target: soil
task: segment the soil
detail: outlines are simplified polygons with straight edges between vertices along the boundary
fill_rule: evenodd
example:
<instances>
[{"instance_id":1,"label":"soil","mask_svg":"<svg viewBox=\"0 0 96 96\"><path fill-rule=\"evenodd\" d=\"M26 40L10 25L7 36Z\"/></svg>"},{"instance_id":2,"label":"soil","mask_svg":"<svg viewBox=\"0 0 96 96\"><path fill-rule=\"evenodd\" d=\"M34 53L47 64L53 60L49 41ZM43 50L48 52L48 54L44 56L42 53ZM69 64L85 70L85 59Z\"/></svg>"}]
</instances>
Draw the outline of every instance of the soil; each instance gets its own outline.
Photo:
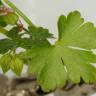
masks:
<instances>
[{"instance_id":1,"label":"soil","mask_svg":"<svg viewBox=\"0 0 96 96\"><path fill-rule=\"evenodd\" d=\"M54 93L54 95L53 94L45 93L41 90L41 88L37 85L36 80L34 76L21 77L15 78L9 78L4 75L0 74L0 96L91 96L96 92L96 84L89 84L91 85L85 84L83 83L78 85L74 85L71 83L67 84L67 86L61 89L58 89L55 91L51 93Z\"/></svg>"}]
</instances>

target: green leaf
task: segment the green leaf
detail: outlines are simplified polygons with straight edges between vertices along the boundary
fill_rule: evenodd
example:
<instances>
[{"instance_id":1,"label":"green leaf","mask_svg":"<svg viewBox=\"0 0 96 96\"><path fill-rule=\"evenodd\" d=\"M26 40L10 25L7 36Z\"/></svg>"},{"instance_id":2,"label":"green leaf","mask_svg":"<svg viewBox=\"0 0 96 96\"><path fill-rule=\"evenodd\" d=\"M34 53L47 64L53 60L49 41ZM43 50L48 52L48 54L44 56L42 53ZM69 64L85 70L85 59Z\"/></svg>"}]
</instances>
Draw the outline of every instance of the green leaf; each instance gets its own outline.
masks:
<instances>
[{"instance_id":1,"label":"green leaf","mask_svg":"<svg viewBox=\"0 0 96 96\"><path fill-rule=\"evenodd\" d=\"M16 56L17 57L13 57L10 63L10 67L13 72L17 75L20 75L22 71L23 67L23 63L21 59Z\"/></svg>"},{"instance_id":2,"label":"green leaf","mask_svg":"<svg viewBox=\"0 0 96 96\"><path fill-rule=\"evenodd\" d=\"M36 74L38 83L39 83L43 90L49 92L47 91L53 90L58 87L61 87L65 85L67 80L71 80L74 83L79 83L81 79L82 78L86 83L90 83L95 81L96 79L96 68L92 65L89 63L96 62L96 55L94 55L91 51L91 49L96 49L96 29L93 25L93 24L89 22L85 23L81 16L79 12L75 11L73 12L71 12L67 17L62 15L59 19L58 24L59 35L59 39L54 46L53 46L48 43L41 45L43 46L37 45L35 45L30 49L26 52L26 56L28 56L29 60L29 72L33 74ZM72 48L73 46L74 48L74 49ZM84 49L79 49L82 48Z\"/></svg>"},{"instance_id":3,"label":"green leaf","mask_svg":"<svg viewBox=\"0 0 96 96\"><path fill-rule=\"evenodd\" d=\"M0 1L0 7L2 4L1 0Z\"/></svg>"},{"instance_id":4,"label":"green leaf","mask_svg":"<svg viewBox=\"0 0 96 96\"><path fill-rule=\"evenodd\" d=\"M19 30L18 27L13 27L7 34L8 37L15 41L19 41L20 40L17 40L21 38L19 34Z\"/></svg>"},{"instance_id":5,"label":"green leaf","mask_svg":"<svg viewBox=\"0 0 96 96\"><path fill-rule=\"evenodd\" d=\"M29 28L29 33L32 38L32 42L35 44L41 44L47 41L48 38L52 38L53 36L51 33L50 34L48 29L44 29L43 27L37 27L39 28L32 26L30 27Z\"/></svg>"},{"instance_id":6,"label":"green leaf","mask_svg":"<svg viewBox=\"0 0 96 96\"><path fill-rule=\"evenodd\" d=\"M10 65L11 57L9 53L5 54L0 58L0 65L1 67L3 72L5 73L10 70Z\"/></svg>"},{"instance_id":7,"label":"green leaf","mask_svg":"<svg viewBox=\"0 0 96 96\"><path fill-rule=\"evenodd\" d=\"M1 33L5 35L9 32L8 31L2 27L0 27L0 33Z\"/></svg>"},{"instance_id":8,"label":"green leaf","mask_svg":"<svg viewBox=\"0 0 96 96\"><path fill-rule=\"evenodd\" d=\"M32 47L32 39L30 38L21 38L22 35L19 34L19 30L18 27L13 27L6 35L10 38L16 43L17 47L21 47L27 49L31 47ZM25 33L24 32L24 34L25 34Z\"/></svg>"},{"instance_id":9,"label":"green leaf","mask_svg":"<svg viewBox=\"0 0 96 96\"><path fill-rule=\"evenodd\" d=\"M25 49L30 49L32 47L33 43L32 39L28 38L22 38L21 40L20 38L19 46Z\"/></svg>"},{"instance_id":10,"label":"green leaf","mask_svg":"<svg viewBox=\"0 0 96 96\"><path fill-rule=\"evenodd\" d=\"M9 70L11 69L16 75L20 75L22 71L23 67L23 61L16 55L12 55L8 53L4 54L0 59L0 65L4 73L5 73Z\"/></svg>"},{"instance_id":11,"label":"green leaf","mask_svg":"<svg viewBox=\"0 0 96 96\"><path fill-rule=\"evenodd\" d=\"M42 87L43 90L46 91L53 90L57 87L60 86L58 87L63 87L63 86L66 82L67 77L66 73L67 74L63 64L61 60L61 58L62 50L60 53L59 48L60 47L56 48L53 45L53 47L48 44L47 44L43 46L33 46L35 47L30 50L32 51L29 51L28 55L26 55L30 57L29 61L30 59L29 63L30 61L29 67L29 71L30 73L34 73L37 77L37 79L39 83Z\"/></svg>"},{"instance_id":12,"label":"green leaf","mask_svg":"<svg viewBox=\"0 0 96 96\"><path fill-rule=\"evenodd\" d=\"M65 30L66 22L66 16L62 15L61 15L59 20L58 23L58 27L59 35L59 39L60 39L64 36L62 35L63 33L64 28Z\"/></svg>"},{"instance_id":13,"label":"green leaf","mask_svg":"<svg viewBox=\"0 0 96 96\"><path fill-rule=\"evenodd\" d=\"M6 27L7 25L5 21L4 20L3 16L0 16L0 26L2 27Z\"/></svg>"},{"instance_id":14,"label":"green leaf","mask_svg":"<svg viewBox=\"0 0 96 96\"><path fill-rule=\"evenodd\" d=\"M19 18L18 15L12 12L10 12L10 13L6 15L3 17L5 22L8 24L13 25L17 24Z\"/></svg>"},{"instance_id":15,"label":"green leaf","mask_svg":"<svg viewBox=\"0 0 96 96\"><path fill-rule=\"evenodd\" d=\"M11 41L13 40L6 39L2 39L1 41L0 39L0 54L6 53L7 52L11 49L16 45L15 42Z\"/></svg>"},{"instance_id":16,"label":"green leaf","mask_svg":"<svg viewBox=\"0 0 96 96\"><path fill-rule=\"evenodd\" d=\"M26 49L30 49L33 45L40 45L40 46L47 42L48 40L46 39L51 38L54 36L50 33L49 32L48 30L41 27L37 28L32 26L28 28L30 29L29 30L23 34L24 36L24 34L28 34L29 36L29 38L22 38L21 39L22 35L15 34L16 33L17 33L19 32L15 29L17 28L12 29L9 33L10 35L7 36L13 38L14 41L15 39L15 43L16 41L18 46ZM12 34L13 32L13 36ZM18 37L19 35L19 39Z\"/></svg>"}]
</instances>

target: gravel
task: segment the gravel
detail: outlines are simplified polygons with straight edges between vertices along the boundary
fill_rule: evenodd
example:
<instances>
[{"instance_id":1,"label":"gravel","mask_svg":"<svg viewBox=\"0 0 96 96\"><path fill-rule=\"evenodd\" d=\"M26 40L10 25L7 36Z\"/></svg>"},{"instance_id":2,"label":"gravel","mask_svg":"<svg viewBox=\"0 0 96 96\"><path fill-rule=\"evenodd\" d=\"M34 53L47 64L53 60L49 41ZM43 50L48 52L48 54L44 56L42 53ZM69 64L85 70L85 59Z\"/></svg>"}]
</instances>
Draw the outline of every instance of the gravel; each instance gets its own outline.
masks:
<instances>
[{"instance_id":1,"label":"gravel","mask_svg":"<svg viewBox=\"0 0 96 96\"><path fill-rule=\"evenodd\" d=\"M37 94L39 89L41 88L37 85L36 80L34 76L28 76L22 77L12 78L8 78L7 76L0 74L0 96L96 96L96 84L89 84L91 85L86 84L76 85L72 85L71 83L67 84L67 86L61 89L57 89L56 91L48 93L45 94L45 93L41 91L42 92L38 92L41 94Z\"/></svg>"}]
</instances>

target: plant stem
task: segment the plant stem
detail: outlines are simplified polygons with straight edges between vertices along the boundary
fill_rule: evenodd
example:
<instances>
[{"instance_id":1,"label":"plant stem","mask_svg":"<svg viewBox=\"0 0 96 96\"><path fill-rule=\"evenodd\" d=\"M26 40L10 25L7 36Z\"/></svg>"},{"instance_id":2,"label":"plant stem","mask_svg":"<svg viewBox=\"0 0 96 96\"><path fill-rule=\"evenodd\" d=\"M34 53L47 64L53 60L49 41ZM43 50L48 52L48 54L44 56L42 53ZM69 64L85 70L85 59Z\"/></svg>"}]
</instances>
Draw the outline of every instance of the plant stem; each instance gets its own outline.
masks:
<instances>
[{"instance_id":1,"label":"plant stem","mask_svg":"<svg viewBox=\"0 0 96 96\"><path fill-rule=\"evenodd\" d=\"M18 13L18 15L20 15L24 20L28 25L29 23L29 26L35 26L29 19L26 15L25 17L25 14L20 11L13 3L8 0L4 0L5 3L9 5L12 9Z\"/></svg>"}]
</instances>

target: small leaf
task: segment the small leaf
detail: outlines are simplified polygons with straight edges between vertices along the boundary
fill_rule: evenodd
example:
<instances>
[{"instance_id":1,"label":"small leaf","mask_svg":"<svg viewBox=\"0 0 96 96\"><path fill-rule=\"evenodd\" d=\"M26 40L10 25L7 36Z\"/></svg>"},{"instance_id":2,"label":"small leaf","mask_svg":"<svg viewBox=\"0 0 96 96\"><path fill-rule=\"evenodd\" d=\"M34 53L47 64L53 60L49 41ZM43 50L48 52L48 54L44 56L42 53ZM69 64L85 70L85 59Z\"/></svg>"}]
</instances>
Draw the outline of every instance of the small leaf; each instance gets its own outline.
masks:
<instances>
[{"instance_id":1,"label":"small leaf","mask_svg":"<svg viewBox=\"0 0 96 96\"><path fill-rule=\"evenodd\" d=\"M8 52L7 54L4 54L0 59L0 65L1 67L3 72L6 73L9 69L10 71L10 66L11 56Z\"/></svg>"},{"instance_id":2,"label":"small leaf","mask_svg":"<svg viewBox=\"0 0 96 96\"><path fill-rule=\"evenodd\" d=\"M33 43L32 39L28 38L22 38L21 40L20 38L19 46L25 49L30 49L32 47Z\"/></svg>"},{"instance_id":3,"label":"small leaf","mask_svg":"<svg viewBox=\"0 0 96 96\"><path fill-rule=\"evenodd\" d=\"M19 34L18 35L19 31L17 27L14 27L10 30L9 31L7 35L8 37L15 41L19 41L20 40L17 40L21 38Z\"/></svg>"},{"instance_id":4,"label":"small leaf","mask_svg":"<svg viewBox=\"0 0 96 96\"><path fill-rule=\"evenodd\" d=\"M20 59L16 56L17 57L13 57L10 63L11 70L17 75L20 75L22 71L23 67L23 63L21 59Z\"/></svg>"},{"instance_id":5,"label":"small leaf","mask_svg":"<svg viewBox=\"0 0 96 96\"><path fill-rule=\"evenodd\" d=\"M21 38L21 34L20 36L18 27L14 27L5 35L8 35L6 36L10 38L18 45L16 46L21 47L27 49L31 47L32 45L32 39L28 38Z\"/></svg>"},{"instance_id":6,"label":"small leaf","mask_svg":"<svg viewBox=\"0 0 96 96\"><path fill-rule=\"evenodd\" d=\"M53 36L51 33L50 34L48 29L44 29L43 27L39 27L37 28L33 26L32 26L30 27L29 28L29 33L32 38L32 42L35 44L41 44L47 41L48 38L52 38Z\"/></svg>"},{"instance_id":7,"label":"small leaf","mask_svg":"<svg viewBox=\"0 0 96 96\"><path fill-rule=\"evenodd\" d=\"M6 39L2 39L1 41L0 39L0 54L1 54L5 53L11 49L16 46L15 42L11 41L13 40Z\"/></svg>"},{"instance_id":8,"label":"small leaf","mask_svg":"<svg viewBox=\"0 0 96 96\"><path fill-rule=\"evenodd\" d=\"M4 16L4 20L7 24L14 25L17 23L19 18L18 15L12 12L10 13L8 13L8 14Z\"/></svg>"},{"instance_id":9,"label":"small leaf","mask_svg":"<svg viewBox=\"0 0 96 96\"><path fill-rule=\"evenodd\" d=\"M0 26L3 27L7 26L6 22L4 20L3 16L0 16Z\"/></svg>"}]
</instances>

